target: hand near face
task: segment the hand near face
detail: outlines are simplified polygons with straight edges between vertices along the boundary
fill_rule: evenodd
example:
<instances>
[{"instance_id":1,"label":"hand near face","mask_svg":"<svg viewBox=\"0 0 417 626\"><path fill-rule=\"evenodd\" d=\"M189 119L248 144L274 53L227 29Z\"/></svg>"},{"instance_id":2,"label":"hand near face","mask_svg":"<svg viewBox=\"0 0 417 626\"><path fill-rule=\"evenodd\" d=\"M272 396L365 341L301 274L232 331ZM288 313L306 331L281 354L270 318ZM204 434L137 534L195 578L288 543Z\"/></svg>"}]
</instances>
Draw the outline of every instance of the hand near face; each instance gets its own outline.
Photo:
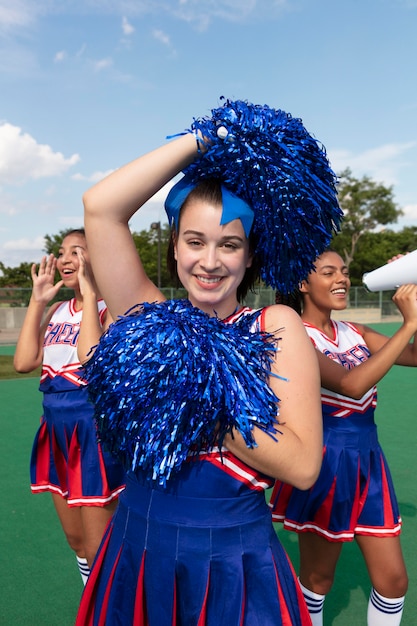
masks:
<instances>
[{"instance_id":1,"label":"hand near face","mask_svg":"<svg viewBox=\"0 0 417 626\"><path fill-rule=\"evenodd\" d=\"M38 271L35 263L31 267L31 275L33 286L32 295L36 302L47 304L49 302L56 296L59 290L63 285L63 279L54 284L57 264L57 260L52 253L51 255L42 257Z\"/></svg>"},{"instance_id":2,"label":"hand near face","mask_svg":"<svg viewBox=\"0 0 417 626\"><path fill-rule=\"evenodd\" d=\"M95 295L94 287L90 271L87 262L83 253L82 249L78 247L76 250L79 262L78 277L80 292L83 297L90 295Z\"/></svg>"}]
</instances>

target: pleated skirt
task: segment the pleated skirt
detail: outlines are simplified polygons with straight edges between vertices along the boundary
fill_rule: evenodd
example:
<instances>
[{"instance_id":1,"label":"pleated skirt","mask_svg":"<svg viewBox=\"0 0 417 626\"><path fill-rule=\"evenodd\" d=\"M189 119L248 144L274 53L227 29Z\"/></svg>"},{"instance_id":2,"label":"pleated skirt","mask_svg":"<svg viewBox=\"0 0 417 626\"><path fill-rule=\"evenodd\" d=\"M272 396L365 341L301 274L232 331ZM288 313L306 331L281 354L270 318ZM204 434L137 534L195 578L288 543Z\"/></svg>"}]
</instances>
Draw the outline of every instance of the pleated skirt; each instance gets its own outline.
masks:
<instances>
[{"instance_id":1,"label":"pleated skirt","mask_svg":"<svg viewBox=\"0 0 417 626\"><path fill-rule=\"evenodd\" d=\"M93 415L93 406L88 400L86 386L73 391L45 394L43 403L44 413L33 443L30 467L32 493L50 492L58 494L67 500L68 506L104 506L119 496L124 487L125 473L120 463L102 448L97 439L97 433Z\"/></svg>"},{"instance_id":2,"label":"pleated skirt","mask_svg":"<svg viewBox=\"0 0 417 626\"><path fill-rule=\"evenodd\" d=\"M278 482L274 486L270 502L274 521L283 522L286 529L298 532L314 532L331 541L352 541L356 535L363 535L379 537L392 537L401 533L401 520L397 500L389 467L378 440L376 426L372 419L361 418L349 419L331 418L327 417L324 421L324 448L322 468L317 481L309 490L303 491Z\"/></svg>"},{"instance_id":3,"label":"pleated skirt","mask_svg":"<svg viewBox=\"0 0 417 626\"><path fill-rule=\"evenodd\" d=\"M117 510L107 530L82 597L76 624L80 626L280 626L310 625L311 621L291 564L274 531L264 493L247 489L237 497L198 497L181 489L180 494L153 489L129 476ZM200 478L204 492L204 471L200 468Z\"/></svg>"}]
</instances>

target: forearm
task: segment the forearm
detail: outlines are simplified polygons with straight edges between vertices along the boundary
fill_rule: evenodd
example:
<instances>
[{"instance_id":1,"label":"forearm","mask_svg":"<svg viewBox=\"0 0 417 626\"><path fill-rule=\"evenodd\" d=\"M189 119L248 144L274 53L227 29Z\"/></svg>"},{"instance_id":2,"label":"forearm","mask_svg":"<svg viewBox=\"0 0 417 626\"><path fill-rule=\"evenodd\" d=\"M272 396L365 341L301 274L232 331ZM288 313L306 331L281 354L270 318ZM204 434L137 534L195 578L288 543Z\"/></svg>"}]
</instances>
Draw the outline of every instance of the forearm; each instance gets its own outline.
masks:
<instances>
[{"instance_id":1,"label":"forearm","mask_svg":"<svg viewBox=\"0 0 417 626\"><path fill-rule=\"evenodd\" d=\"M92 355L91 347L92 348L97 345L103 332L99 317L96 298L95 294L89 294L83 301L83 309L82 320L78 339L77 350L79 360L83 365Z\"/></svg>"},{"instance_id":2,"label":"forearm","mask_svg":"<svg viewBox=\"0 0 417 626\"><path fill-rule=\"evenodd\" d=\"M396 364L400 365L416 367L417 365L417 331L413 336L412 341L407 344L402 352L396 361Z\"/></svg>"},{"instance_id":3,"label":"forearm","mask_svg":"<svg viewBox=\"0 0 417 626\"><path fill-rule=\"evenodd\" d=\"M17 343L14 356L14 366L17 372L22 373L26 373L34 370L41 364L43 351L42 342L43 338L41 333L42 321L46 307L45 303L36 302L32 295Z\"/></svg>"},{"instance_id":4,"label":"forearm","mask_svg":"<svg viewBox=\"0 0 417 626\"><path fill-rule=\"evenodd\" d=\"M409 343L415 332L415 326L412 324L404 323L391 338L388 339L369 359L358 366L349 370L344 370L339 383L336 388L322 377L322 382L323 386L337 392L352 398L360 399L363 395L383 378L395 363L412 365L410 359L406 359L407 362L402 362L402 356L405 351L411 350L415 351L415 346Z\"/></svg>"},{"instance_id":5,"label":"forearm","mask_svg":"<svg viewBox=\"0 0 417 626\"><path fill-rule=\"evenodd\" d=\"M196 139L194 135L189 133L171 141L125 165L108 176L86 192L83 197L85 209L85 216L87 220L101 219L109 219L126 224L137 210L168 182L195 159L198 154Z\"/></svg>"},{"instance_id":6,"label":"forearm","mask_svg":"<svg viewBox=\"0 0 417 626\"><path fill-rule=\"evenodd\" d=\"M98 286L114 319L139 302L156 302L164 299L163 295L155 284L147 276L133 241L129 227L129 219L152 195L196 157L197 153L197 144L194 135L187 134L138 159L115 172L87 192L84 197L85 211L85 227L89 252L94 275Z\"/></svg>"},{"instance_id":7,"label":"forearm","mask_svg":"<svg viewBox=\"0 0 417 626\"><path fill-rule=\"evenodd\" d=\"M316 480L320 470L322 458L322 435L321 424L312 433L308 440L302 440L293 432L284 425L276 427L279 431L276 436L277 441L273 440L271 436L255 428L254 435L258 447L248 448L242 436L236 430L232 436L228 435L225 439L225 446L242 461L258 471L292 485L300 489L308 489Z\"/></svg>"}]
</instances>

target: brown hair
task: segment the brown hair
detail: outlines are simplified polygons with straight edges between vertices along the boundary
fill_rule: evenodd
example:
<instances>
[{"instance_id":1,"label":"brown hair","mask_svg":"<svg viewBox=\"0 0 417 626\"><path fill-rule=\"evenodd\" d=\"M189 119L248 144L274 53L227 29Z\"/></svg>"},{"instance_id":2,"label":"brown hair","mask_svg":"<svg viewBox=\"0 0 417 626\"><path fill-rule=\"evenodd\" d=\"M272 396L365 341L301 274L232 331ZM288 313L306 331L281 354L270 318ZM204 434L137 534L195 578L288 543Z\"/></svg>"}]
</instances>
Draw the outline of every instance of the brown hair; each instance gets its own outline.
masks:
<instances>
[{"instance_id":1,"label":"brown hair","mask_svg":"<svg viewBox=\"0 0 417 626\"><path fill-rule=\"evenodd\" d=\"M206 179L197 184L194 188L188 195L180 209L179 220L180 222L182 212L191 201L196 200L220 206L222 205L221 181L217 179ZM259 282L259 263L254 251L256 247L256 239L252 232L249 234L249 249L253 257L251 266L247 268L244 276L237 290L237 297L240 303L243 301L248 291L253 291L257 282ZM177 287L181 287L177 271L177 264L174 254L174 245L176 234L175 226L173 227L171 233L167 254L167 267L171 277L175 281Z\"/></svg>"}]
</instances>

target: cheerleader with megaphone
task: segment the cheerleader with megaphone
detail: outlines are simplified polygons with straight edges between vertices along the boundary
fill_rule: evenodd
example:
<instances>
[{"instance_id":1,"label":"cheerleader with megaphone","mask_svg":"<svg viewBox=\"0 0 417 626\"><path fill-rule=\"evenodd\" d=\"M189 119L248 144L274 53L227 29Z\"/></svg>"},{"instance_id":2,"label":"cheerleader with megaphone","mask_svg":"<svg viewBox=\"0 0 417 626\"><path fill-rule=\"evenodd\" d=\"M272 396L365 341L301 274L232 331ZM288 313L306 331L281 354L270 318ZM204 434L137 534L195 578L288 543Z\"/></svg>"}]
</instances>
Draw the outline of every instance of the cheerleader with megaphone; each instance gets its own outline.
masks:
<instances>
[{"instance_id":1,"label":"cheerleader with megaphone","mask_svg":"<svg viewBox=\"0 0 417 626\"><path fill-rule=\"evenodd\" d=\"M372 585L368 608L367 626L398 626L401 620L408 579L400 543L401 519L389 469L378 439L374 416L377 399L376 385L394 364L405 366L417 366L417 284L402 284L392 297L404 320L391 339L363 324L332 320L332 310L343 310L347 306L350 283L348 268L338 253L328 250L317 258L314 269L300 285L291 303L301 315L305 328L315 348L320 365L324 440L323 464L318 480L309 490L302 490L277 482L272 497L274 520L283 522L285 528L298 533L300 552L300 582L314 626L323 625L323 608L325 597L332 587L336 568L344 542L356 540L365 560ZM403 260L411 261L412 253L388 264L396 270ZM278 293L276 302L284 302Z\"/></svg>"}]
</instances>

